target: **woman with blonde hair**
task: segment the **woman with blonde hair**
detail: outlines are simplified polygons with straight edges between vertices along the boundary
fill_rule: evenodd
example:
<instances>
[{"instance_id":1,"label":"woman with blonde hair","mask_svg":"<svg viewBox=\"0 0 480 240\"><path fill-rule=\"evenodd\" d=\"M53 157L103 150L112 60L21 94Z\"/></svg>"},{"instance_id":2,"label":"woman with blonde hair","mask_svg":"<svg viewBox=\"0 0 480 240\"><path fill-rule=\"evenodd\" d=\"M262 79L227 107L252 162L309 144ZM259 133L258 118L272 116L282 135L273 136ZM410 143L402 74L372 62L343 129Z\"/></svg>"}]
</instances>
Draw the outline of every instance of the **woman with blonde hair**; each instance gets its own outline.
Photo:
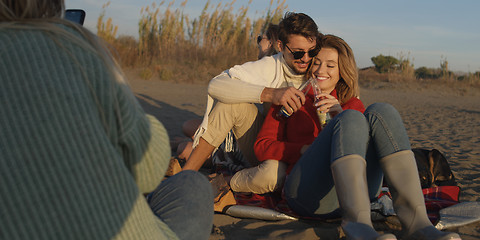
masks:
<instances>
[{"instance_id":1,"label":"woman with blonde hair","mask_svg":"<svg viewBox=\"0 0 480 240\"><path fill-rule=\"evenodd\" d=\"M162 181L171 157L167 131L158 120L144 113L124 79L120 69L103 44L96 36L78 24L63 19L64 0L0 0L0 116L0 167L1 239L207 239L210 234L213 216L212 189L206 177L194 171L185 171Z\"/></svg>"},{"instance_id":2,"label":"woman with blonde hair","mask_svg":"<svg viewBox=\"0 0 480 240\"><path fill-rule=\"evenodd\" d=\"M283 189L284 195L288 204L294 212L305 217L323 218L342 217L342 227L348 239L397 239L393 234L379 235L373 228L370 215L370 200L376 198L380 191L384 172L393 196L394 207L403 227L405 239L460 239L457 233L445 233L437 230L428 219L415 161L407 134L399 114L391 105L382 103L371 104L366 110L358 97L358 76L353 51L343 39L332 35L324 35L319 42L320 51L314 59L308 75L321 92L318 96L311 91L306 94L306 100L302 108L287 119L277 116L281 106L272 106L257 137L254 149L259 161L277 160L287 165L287 175ZM319 117L323 113L330 114L332 118L326 125L322 125Z\"/></svg>"}]
</instances>

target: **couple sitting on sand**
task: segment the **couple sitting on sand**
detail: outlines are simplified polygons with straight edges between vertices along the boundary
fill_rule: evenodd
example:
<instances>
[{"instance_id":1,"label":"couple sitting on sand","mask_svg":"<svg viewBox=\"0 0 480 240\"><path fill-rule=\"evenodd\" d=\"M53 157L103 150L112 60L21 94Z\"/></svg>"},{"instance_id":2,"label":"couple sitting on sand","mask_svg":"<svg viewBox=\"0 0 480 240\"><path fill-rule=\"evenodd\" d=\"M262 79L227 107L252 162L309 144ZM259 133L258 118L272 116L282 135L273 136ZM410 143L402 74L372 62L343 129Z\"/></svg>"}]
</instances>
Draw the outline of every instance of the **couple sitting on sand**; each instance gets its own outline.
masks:
<instances>
[{"instance_id":1,"label":"couple sitting on sand","mask_svg":"<svg viewBox=\"0 0 480 240\"><path fill-rule=\"evenodd\" d=\"M196 136L198 143L187 160L183 170L198 170L226 137L229 132L233 132L243 154L252 166L236 173L230 180L232 191L260 193L282 190L290 208L301 216L327 218L342 215L342 227L348 239L397 239L391 234L379 235L373 228L370 216L370 200L376 198L380 192L384 173L393 196L394 207L401 222L405 239L460 239L458 234L438 231L428 219L415 161L407 134L399 113L390 105L382 103L373 104L366 109L359 98L358 73L352 50L345 41L338 37L319 33L316 23L308 16L300 13L287 13L279 24L278 43L279 54L232 67L211 80L208 89L208 95L217 101L212 110L208 109ZM309 79L313 79L322 92L315 96L312 88L304 93L297 89ZM265 118L253 103L273 103ZM324 127L320 122L317 112L329 114L332 118ZM291 117L283 117L278 114L282 107Z\"/></svg>"}]
</instances>

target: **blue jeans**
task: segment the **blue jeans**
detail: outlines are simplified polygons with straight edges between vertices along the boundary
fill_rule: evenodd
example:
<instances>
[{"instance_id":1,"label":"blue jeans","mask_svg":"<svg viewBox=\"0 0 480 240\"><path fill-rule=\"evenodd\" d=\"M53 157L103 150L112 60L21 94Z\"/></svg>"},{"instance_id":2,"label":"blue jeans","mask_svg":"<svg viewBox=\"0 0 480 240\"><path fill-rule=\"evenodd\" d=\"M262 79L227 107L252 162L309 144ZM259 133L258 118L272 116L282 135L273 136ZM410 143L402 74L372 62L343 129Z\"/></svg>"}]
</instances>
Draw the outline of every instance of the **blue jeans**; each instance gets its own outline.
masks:
<instances>
[{"instance_id":1,"label":"blue jeans","mask_svg":"<svg viewBox=\"0 0 480 240\"><path fill-rule=\"evenodd\" d=\"M368 107L364 114L354 110L345 110L330 121L320 133L312 144L295 165L285 181L284 192L289 206L298 214L309 217L331 218L340 216L339 206L330 166L332 162L342 157L353 154L359 155L367 161L367 177L369 196L372 199L378 196L382 184L383 174L379 163L379 159L399 151L412 149L400 115L394 107L385 103L376 103Z\"/></svg>"},{"instance_id":2,"label":"blue jeans","mask_svg":"<svg viewBox=\"0 0 480 240\"><path fill-rule=\"evenodd\" d=\"M162 182L152 193L147 196L147 201L155 215L170 227L180 239L208 239L211 232L213 220L213 195L211 185L204 175L195 171L183 171L170 177Z\"/></svg>"}]
</instances>

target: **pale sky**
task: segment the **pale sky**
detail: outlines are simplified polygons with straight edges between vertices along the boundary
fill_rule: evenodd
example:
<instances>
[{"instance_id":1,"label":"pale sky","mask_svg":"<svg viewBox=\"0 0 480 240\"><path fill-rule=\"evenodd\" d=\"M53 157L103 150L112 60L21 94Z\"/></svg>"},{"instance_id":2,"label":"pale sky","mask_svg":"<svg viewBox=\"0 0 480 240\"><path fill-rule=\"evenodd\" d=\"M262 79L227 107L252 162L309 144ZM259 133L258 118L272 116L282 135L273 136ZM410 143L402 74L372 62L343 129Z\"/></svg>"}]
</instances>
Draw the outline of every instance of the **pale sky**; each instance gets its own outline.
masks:
<instances>
[{"instance_id":1,"label":"pale sky","mask_svg":"<svg viewBox=\"0 0 480 240\"><path fill-rule=\"evenodd\" d=\"M306 13L315 20L321 32L340 36L350 45L355 54L357 63L360 68L372 66L371 57L381 54L393 56L398 58L402 55L413 60L415 68L421 67L438 68L442 59L446 59L449 64L449 69L453 71L474 72L480 71L480 20L478 13L480 6L480 0L461 0L457 1L445 0L406 0L402 1L368 0L361 1L351 0L326 1L322 0L286 0L287 10ZM119 27L118 35L130 35L138 38L138 24L141 8L149 6L154 2L158 4L162 1L144 0L110 0L110 5L106 10L106 17L113 18L113 23ZM87 12L85 26L96 33L96 22L104 4L108 0L65 0L67 9L80 8ZM262 17L270 4L270 0L254 0L248 5L248 0L236 0L234 14L242 6L250 6L248 15L253 19ZM184 12L192 19L199 15L208 0L188 0ZM219 2L230 4L231 0L211 0L211 6L215 7ZM174 7L178 7L183 0L176 0ZM164 8L171 1L165 0Z\"/></svg>"}]
</instances>

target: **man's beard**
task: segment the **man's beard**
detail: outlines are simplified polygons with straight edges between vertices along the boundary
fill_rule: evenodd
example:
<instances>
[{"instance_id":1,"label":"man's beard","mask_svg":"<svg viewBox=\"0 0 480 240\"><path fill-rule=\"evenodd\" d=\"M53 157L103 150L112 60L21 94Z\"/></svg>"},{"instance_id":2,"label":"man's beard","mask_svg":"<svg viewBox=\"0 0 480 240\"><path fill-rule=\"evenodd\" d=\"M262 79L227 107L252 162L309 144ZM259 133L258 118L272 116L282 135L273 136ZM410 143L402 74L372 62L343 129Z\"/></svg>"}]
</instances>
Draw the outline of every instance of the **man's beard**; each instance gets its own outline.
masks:
<instances>
[{"instance_id":1,"label":"man's beard","mask_svg":"<svg viewBox=\"0 0 480 240\"><path fill-rule=\"evenodd\" d=\"M294 62L293 67L294 72L299 75L307 74L306 73L308 69L308 65L309 67L310 62L306 62L307 66L306 68L299 68L298 63L304 63L302 62Z\"/></svg>"}]
</instances>

